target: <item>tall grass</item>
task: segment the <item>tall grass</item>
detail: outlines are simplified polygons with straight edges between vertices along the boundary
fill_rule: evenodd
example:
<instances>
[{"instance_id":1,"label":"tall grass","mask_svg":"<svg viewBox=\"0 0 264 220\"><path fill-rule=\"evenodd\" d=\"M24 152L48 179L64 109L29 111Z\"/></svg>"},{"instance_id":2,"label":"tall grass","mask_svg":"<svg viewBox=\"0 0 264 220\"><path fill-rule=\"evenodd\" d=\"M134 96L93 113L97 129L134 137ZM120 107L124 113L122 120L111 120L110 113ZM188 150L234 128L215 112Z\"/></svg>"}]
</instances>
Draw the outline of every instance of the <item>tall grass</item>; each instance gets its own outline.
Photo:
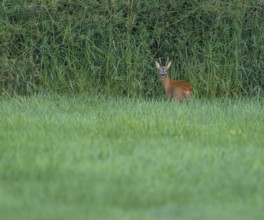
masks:
<instances>
[{"instance_id":1,"label":"tall grass","mask_svg":"<svg viewBox=\"0 0 264 220\"><path fill-rule=\"evenodd\" d=\"M264 80L262 72L263 67L264 43L264 3L258 0L212 1L186 0L160 2L159 0L149 1L132 0L134 1L60 0L47 1L43 0L2 0L0 7L0 45L1 49L0 60L0 86L1 92L24 94L30 94L40 91L57 91L61 93L73 93L88 92L94 94L105 94L129 96L141 96L156 97L162 94L156 71L154 67L154 60L160 57L165 61L166 57L170 57L173 62L171 77L188 81L193 85L196 96L203 97L225 97L258 96L263 95Z\"/></svg>"}]
</instances>

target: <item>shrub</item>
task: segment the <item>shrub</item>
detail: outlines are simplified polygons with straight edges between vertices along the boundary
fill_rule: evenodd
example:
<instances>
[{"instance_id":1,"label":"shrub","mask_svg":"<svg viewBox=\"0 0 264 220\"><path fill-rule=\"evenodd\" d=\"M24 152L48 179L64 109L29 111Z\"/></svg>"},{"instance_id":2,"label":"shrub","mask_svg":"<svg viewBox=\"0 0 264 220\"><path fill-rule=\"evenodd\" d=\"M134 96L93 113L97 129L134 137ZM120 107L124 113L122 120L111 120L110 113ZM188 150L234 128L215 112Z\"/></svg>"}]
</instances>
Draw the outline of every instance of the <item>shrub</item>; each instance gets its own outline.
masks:
<instances>
[{"instance_id":1,"label":"shrub","mask_svg":"<svg viewBox=\"0 0 264 220\"><path fill-rule=\"evenodd\" d=\"M264 2L257 0L248 1L244 0L225 1L171 0L163 2L157 0L149 1L135 0L131 1L105 0L15 0L4 0L0 7L0 20L1 24L0 35L1 60L0 73L0 86L1 92L24 94L29 94L41 91L55 91L61 93L73 93L88 92L92 94L102 93L107 95L138 96L156 97L162 95L157 72L154 67L154 60L161 57L164 62L168 56L173 62L171 77L188 81L193 85L196 95L200 97L233 96L259 96L263 94L264 80L263 68L264 42Z\"/></svg>"}]
</instances>

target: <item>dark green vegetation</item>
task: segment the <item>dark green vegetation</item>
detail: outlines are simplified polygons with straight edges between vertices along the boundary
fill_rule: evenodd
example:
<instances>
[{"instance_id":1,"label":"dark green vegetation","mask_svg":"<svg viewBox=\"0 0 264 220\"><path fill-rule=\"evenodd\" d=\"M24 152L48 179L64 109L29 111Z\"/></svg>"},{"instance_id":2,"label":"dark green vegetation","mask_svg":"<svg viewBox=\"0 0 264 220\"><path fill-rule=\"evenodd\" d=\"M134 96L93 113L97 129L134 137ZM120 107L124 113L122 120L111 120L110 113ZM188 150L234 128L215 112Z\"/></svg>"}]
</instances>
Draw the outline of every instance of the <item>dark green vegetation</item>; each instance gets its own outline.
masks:
<instances>
[{"instance_id":1,"label":"dark green vegetation","mask_svg":"<svg viewBox=\"0 0 264 220\"><path fill-rule=\"evenodd\" d=\"M226 97L259 96L263 94L264 80L263 68L264 46L264 2L259 0L221 0L217 1L183 0L153 1L137 0L126 1L106 0L10 0L2 0L0 6L0 91L15 94L29 94L41 91L56 91L60 93L77 93L85 91L94 94L106 94L138 97L142 96L155 97L161 95L154 65L154 60L160 57L164 60L169 56L173 61L171 77L188 81L193 85L196 96L203 97Z\"/></svg>"},{"instance_id":2,"label":"dark green vegetation","mask_svg":"<svg viewBox=\"0 0 264 220\"><path fill-rule=\"evenodd\" d=\"M247 100L236 101L218 100L208 102L199 100L182 103L123 99L102 99L81 97L69 98L58 96L34 96L30 98L6 99L0 98L0 220L47 220L70 220L74 219L83 220L89 219L130 220L138 219L143 220L224 220L263 220L264 190L263 186L264 168L264 144L263 101Z\"/></svg>"}]
</instances>

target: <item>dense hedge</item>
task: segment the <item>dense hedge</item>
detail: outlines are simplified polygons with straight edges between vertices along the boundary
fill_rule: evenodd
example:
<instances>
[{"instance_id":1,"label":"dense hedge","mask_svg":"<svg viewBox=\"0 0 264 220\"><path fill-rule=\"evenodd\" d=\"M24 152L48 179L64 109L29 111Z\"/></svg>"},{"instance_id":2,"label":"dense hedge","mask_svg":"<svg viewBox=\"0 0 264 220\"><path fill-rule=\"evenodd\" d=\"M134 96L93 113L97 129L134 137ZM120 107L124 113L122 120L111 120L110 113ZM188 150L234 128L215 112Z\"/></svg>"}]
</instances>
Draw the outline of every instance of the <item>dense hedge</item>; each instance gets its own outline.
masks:
<instances>
[{"instance_id":1,"label":"dense hedge","mask_svg":"<svg viewBox=\"0 0 264 220\"><path fill-rule=\"evenodd\" d=\"M154 60L160 57L165 61L168 56L173 61L171 77L188 81L193 85L195 93L198 97L235 96L258 96L263 95L264 81L264 21L264 1L256 0L221 0L217 1L187 0L169 0L165 1L155 0L150 1L140 0L2 0L0 7L0 21L1 25L0 34L0 88L2 93L30 94L40 91L56 91L60 93L71 93L88 92L92 94L108 94L115 95L156 97L163 95L154 64Z\"/></svg>"}]
</instances>

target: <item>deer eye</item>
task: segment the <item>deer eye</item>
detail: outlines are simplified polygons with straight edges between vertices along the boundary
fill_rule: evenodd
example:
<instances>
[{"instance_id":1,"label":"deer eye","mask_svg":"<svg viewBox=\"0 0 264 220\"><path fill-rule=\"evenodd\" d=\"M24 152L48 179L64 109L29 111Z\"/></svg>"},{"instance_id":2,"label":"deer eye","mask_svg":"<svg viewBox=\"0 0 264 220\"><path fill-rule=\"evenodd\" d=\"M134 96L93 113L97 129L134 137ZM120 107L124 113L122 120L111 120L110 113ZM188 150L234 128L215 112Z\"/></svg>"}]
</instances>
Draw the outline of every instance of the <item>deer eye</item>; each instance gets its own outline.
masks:
<instances>
[{"instance_id":1,"label":"deer eye","mask_svg":"<svg viewBox=\"0 0 264 220\"><path fill-rule=\"evenodd\" d=\"M164 67L163 66L160 70L160 73L163 77L166 73L166 68Z\"/></svg>"}]
</instances>

